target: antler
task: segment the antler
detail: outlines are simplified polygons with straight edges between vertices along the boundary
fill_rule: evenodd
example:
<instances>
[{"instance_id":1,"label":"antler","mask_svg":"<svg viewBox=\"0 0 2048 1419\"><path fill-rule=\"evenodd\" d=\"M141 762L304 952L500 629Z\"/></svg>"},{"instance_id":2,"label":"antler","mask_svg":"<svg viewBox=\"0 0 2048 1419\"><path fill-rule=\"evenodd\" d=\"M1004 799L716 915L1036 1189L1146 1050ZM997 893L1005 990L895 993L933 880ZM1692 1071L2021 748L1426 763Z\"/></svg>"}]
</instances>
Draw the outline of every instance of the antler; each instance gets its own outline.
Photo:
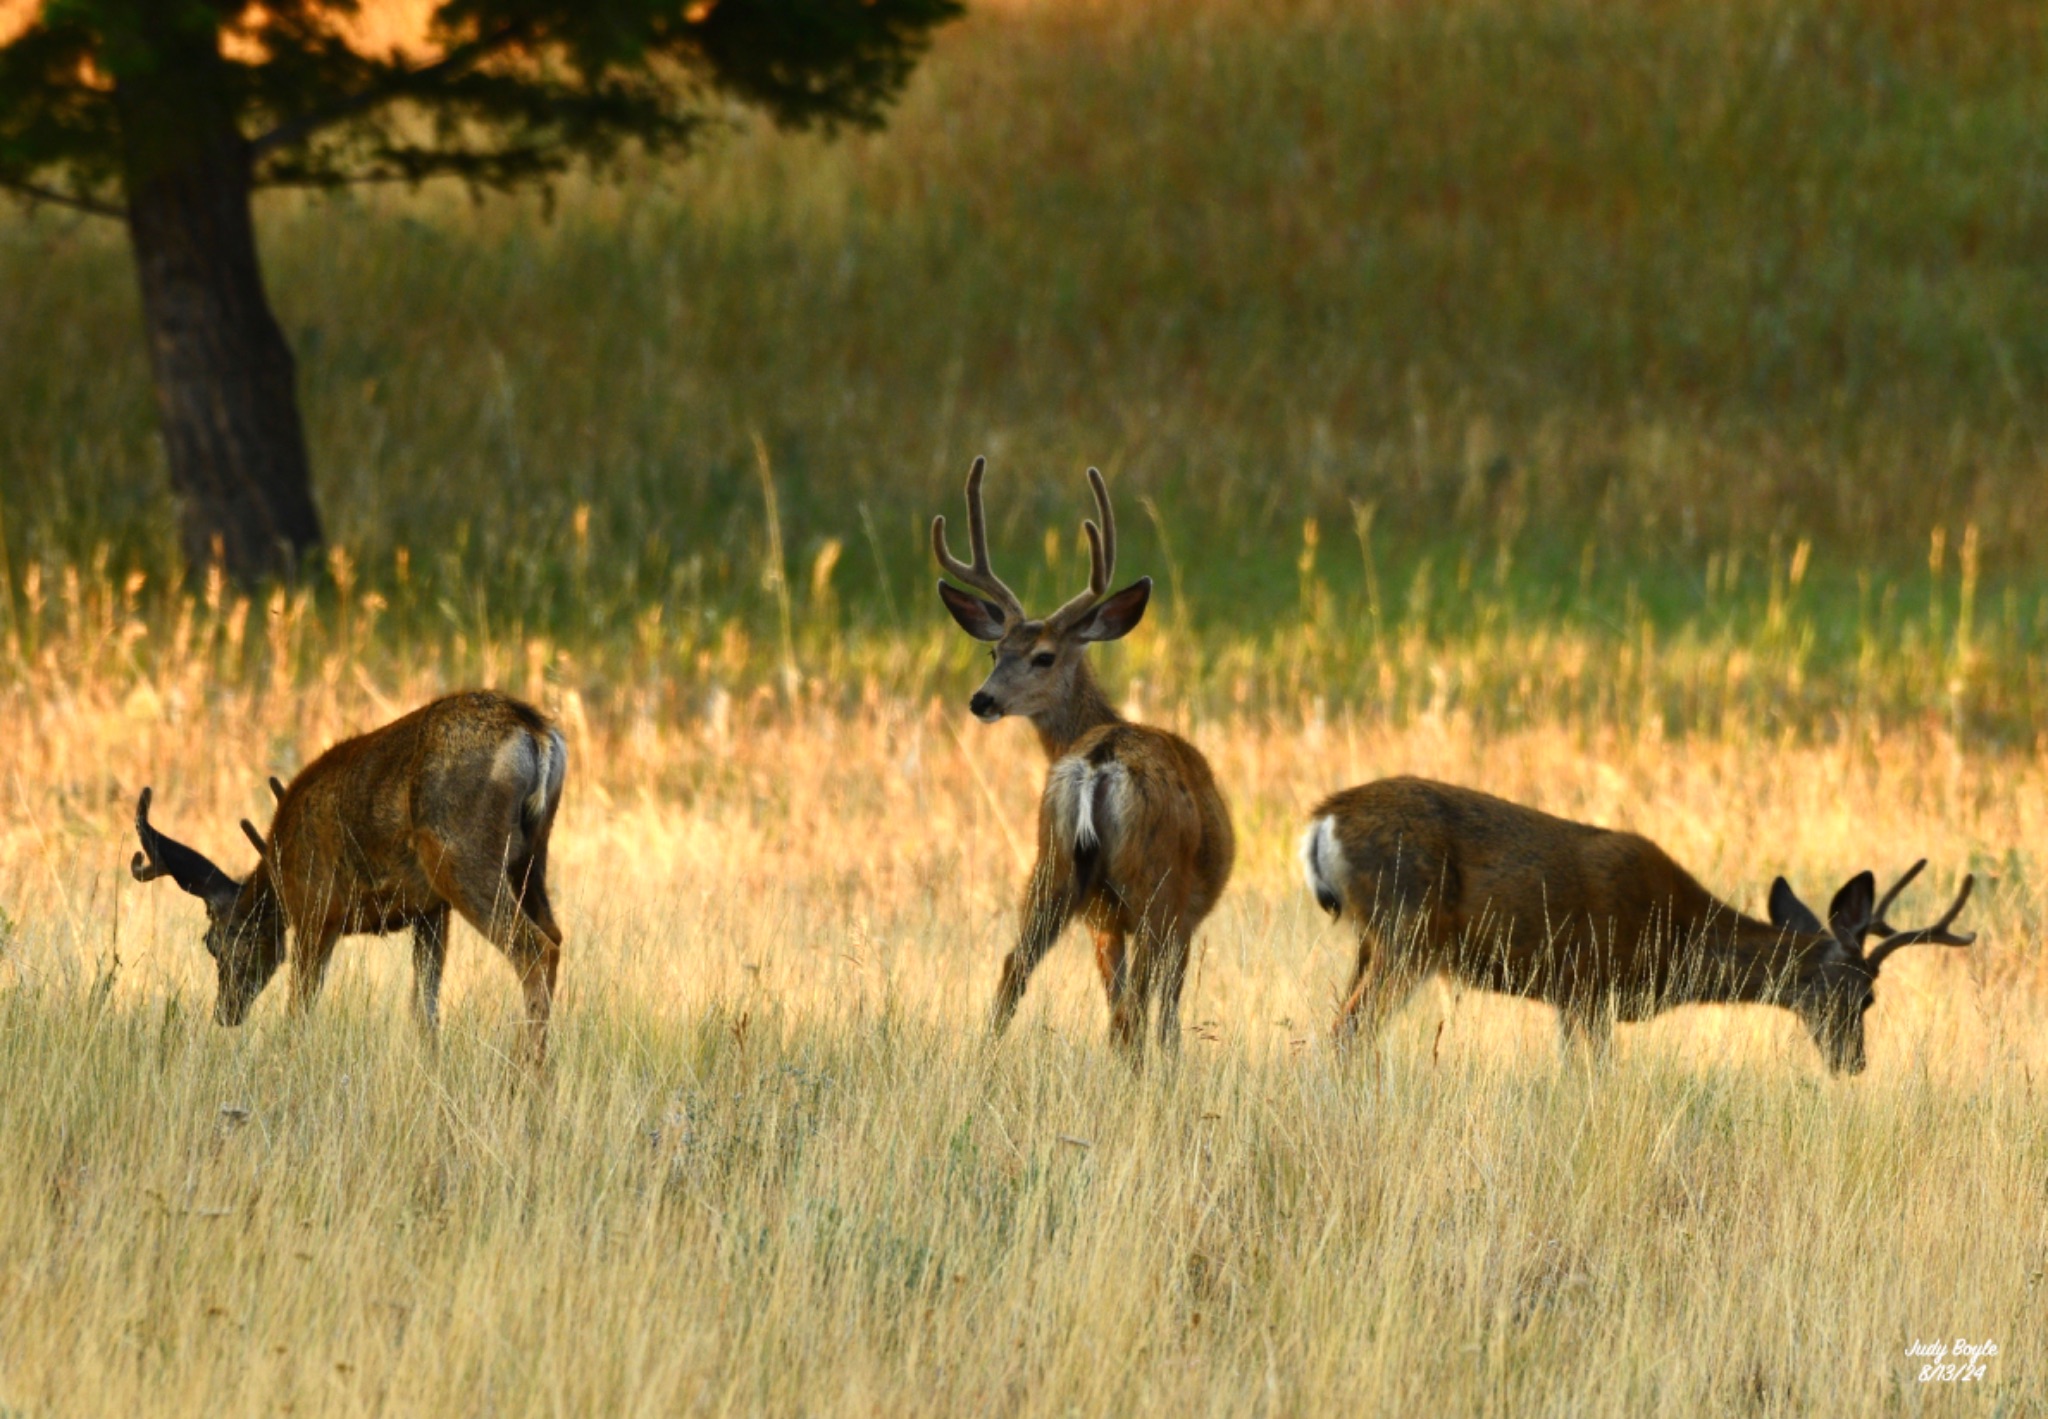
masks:
<instances>
[{"instance_id":1,"label":"antler","mask_svg":"<svg viewBox=\"0 0 2048 1419\"><path fill-rule=\"evenodd\" d=\"M158 832L147 820L153 791L146 786L140 793L136 813L136 828L142 847L131 860L131 872L136 880L145 882L169 875L185 892L206 899L235 894L241 886L199 852Z\"/></svg>"},{"instance_id":2,"label":"antler","mask_svg":"<svg viewBox=\"0 0 2048 1419\"><path fill-rule=\"evenodd\" d=\"M1927 860L1923 858L1918 860L1902 874L1886 892L1874 907L1866 927L1866 933L1875 932L1884 935L1892 934L1895 930L1886 921L1886 911L1900 895L1918 876L1926 866Z\"/></svg>"},{"instance_id":3,"label":"antler","mask_svg":"<svg viewBox=\"0 0 2048 1419\"><path fill-rule=\"evenodd\" d=\"M1090 544L1091 568L1089 588L1071 599L1046 619L1048 629L1056 632L1067 629L1109 592L1114 571L1116 556L1116 536L1113 510L1103 477L1097 468L1091 466L1086 471L1101 519L1101 527L1091 520L1084 520L1083 527Z\"/></svg>"},{"instance_id":4,"label":"antler","mask_svg":"<svg viewBox=\"0 0 2048 1419\"><path fill-rule=\"evenodd\" d=\"M985 458L976 456L966 481L966 491L972 564L962 563L950 553L945 536L945 519L943 515L935 516L931 530L933 550L943 572L968 588L985 594L998 604L1006 621L1022 621L1026 616L1019 598L991 571L980 483L985 472Z\"/></svg>"},{"instance_id":5,"label":"antler","mask_svg":"<svg viewBox=\"0 0 2048 1419\"><path fill-rule=\"evenodd\" d=\"M1948 930L1969 899L1974 885L1974 874L1966 875L1955 898L1945 913L1932 926L1898 931L1885 918L1885 911L1908 883L1916 877L1925 865L1924 858L1907 871L1879 903L1871 918L1871 930L1884 932L1884 939L1866 955L1864 963L1874 971L1892 952L1906 946L1924 943L1966 947L1975 941L1975 933L1958 934Z\"/></svg>"}]
</instances>

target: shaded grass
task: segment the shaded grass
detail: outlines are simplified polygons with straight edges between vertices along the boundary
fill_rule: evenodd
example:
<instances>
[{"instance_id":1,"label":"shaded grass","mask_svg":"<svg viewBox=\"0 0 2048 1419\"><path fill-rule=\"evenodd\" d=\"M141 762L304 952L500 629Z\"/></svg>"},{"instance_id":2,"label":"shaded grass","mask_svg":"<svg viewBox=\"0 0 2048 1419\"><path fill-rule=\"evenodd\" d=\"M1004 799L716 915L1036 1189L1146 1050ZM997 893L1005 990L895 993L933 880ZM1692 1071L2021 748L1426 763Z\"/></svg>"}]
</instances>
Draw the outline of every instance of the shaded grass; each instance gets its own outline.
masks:
<instances>
[{"instance_id":1,"label":"shaded grass","mask_svg":"<svg viewBox=\"0 0 2048 1419\"><path fill-rule=\"evenodd\" d=\"M335 538L377 568L403 547L432 594L563 636L592 634L650 606L768 625L753 437L767 443L798 568L835 542L849 608L879 619L925 593L922 529L976 451L994 456L997 535L1013 565L1061 537L1048 580L1070 579L1082 463L1102 463L1122 493L1130 560L1156 569L1169 549L1203 621L1255 628L1286 608L1301 519L1339 526L1364 502L1407 561L1513 549L1522 568L1572 571L1587 540L1660 611L1709 556L1813 543L1817 579L1922 566L1930 532L1977 526L1986 570L2039 590L2048 280L2048 40L2036 6L1839 0L1346 6L1266 0L993 8L945 34L886 133L829 146L741 128L683 167L564 187L551 223L535 204L422 194L264 202L264 248L278 305L300 352L320 490ZM84 561L100 541L159 578L175 563L125 256L115 234L49 214L0 223L0 460L9 558Z\"/></svg>"}]
</instances>

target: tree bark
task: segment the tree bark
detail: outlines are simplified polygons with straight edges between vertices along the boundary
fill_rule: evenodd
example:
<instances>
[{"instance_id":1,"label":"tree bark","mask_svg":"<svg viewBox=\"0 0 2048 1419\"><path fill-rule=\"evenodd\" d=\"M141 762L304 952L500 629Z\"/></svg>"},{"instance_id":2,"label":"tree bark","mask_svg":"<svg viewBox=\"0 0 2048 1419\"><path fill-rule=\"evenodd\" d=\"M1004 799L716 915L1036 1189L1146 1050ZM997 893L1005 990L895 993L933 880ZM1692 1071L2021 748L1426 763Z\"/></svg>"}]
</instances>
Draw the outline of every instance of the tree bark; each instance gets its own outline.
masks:
<instances>
[{"instance_id":1,"label":"tree bark","mask_svg":"<svg viewBox=\"0 0 2048 1419\"><path fill-rule=\"evenodd\" d=\"M152 34L159 61L140 74L116 79L129 230L138 272L159 418L188 566L196 569L218 563L243 586L293 574L301 558L323 540L310 486L293 355L271 311L261 277L251 213L252 162L248 144L236 126L226 71L210 32Z\"/></svg>"}]
</instances>

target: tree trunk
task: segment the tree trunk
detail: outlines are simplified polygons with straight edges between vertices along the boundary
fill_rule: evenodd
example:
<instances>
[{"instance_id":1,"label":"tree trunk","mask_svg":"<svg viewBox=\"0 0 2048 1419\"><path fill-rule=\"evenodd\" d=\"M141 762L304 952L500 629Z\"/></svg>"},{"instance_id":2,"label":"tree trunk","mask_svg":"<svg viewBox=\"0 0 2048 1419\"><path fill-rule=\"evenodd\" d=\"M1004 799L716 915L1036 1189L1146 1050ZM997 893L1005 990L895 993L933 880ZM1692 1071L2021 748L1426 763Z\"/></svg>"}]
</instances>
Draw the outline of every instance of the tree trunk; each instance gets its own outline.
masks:
<instances>
[{"instance_id":1,"label":"tree trunk","mask_svg":"<svg viewBox=\"0 0 2048 1419\"><path fill-rule=\"evenodd\" d=\"M218 563L243 586L290 574L323 537L309 482L293 355L268 305L259 266L251 212L251 157L238 127L212 33L151 35L162 47L148 72L117 80L129 229L139 277L160 424L189 567Z\"/></svg>"}]
</instances>

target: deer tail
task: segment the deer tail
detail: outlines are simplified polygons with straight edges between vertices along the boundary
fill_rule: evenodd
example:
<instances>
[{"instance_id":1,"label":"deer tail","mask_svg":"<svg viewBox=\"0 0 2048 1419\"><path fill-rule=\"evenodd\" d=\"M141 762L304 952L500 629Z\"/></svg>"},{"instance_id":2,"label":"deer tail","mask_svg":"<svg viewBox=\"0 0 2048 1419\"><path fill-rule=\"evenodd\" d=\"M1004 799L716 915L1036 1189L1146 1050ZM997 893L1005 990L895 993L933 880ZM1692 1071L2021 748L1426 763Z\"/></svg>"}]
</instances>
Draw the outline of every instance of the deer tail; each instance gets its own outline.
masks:
<instances>
[{"instance_id":1,"label":"deer tail","mask_svg":"<svg viewBox=\"0 0 2048 1419\"><path fill-rule=\"evenodd\" d=\"M533 787L522 803L522 825L530 832L551 818L560 798L566 774L567 754L565 738L558 728L550 726L534 740L537 760Z\"/></svg>"},{"instance_id":2,"label":"deer tail","mask_svg":"<svg viewBox=\"0 0 2048 1419\"><path fill-rule=\"evenodd\" d=\"M1306 883L1317 904L1335 919L1342 916L1342 879L1345 872L1344 857L1336 836L1335 815L1325 814L1314 819L1301 840L1300 849Z\"/></svg>"}]
</instances>

